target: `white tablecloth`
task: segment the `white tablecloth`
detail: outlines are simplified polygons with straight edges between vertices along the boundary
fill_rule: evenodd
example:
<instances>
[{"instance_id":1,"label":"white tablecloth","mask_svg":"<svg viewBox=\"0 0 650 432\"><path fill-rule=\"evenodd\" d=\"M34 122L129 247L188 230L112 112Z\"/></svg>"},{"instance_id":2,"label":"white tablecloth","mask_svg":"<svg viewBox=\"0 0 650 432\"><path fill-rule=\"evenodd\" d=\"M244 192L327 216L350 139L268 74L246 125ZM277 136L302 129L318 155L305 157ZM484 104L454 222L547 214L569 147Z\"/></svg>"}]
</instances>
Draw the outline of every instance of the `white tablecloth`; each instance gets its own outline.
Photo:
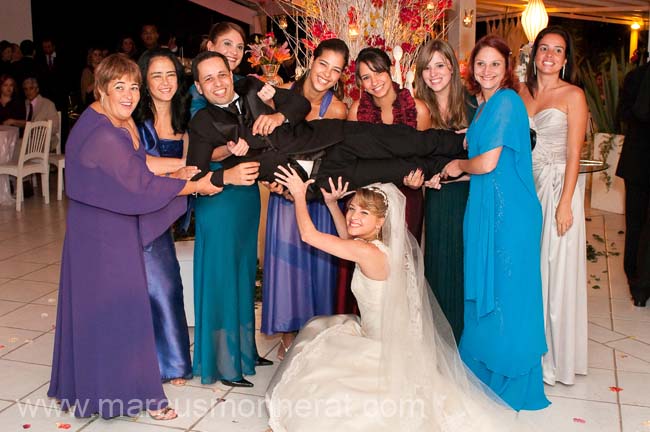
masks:
<instances>
[{"instance_id":1,"label":"white tablecloth","mask_svg":"<svg viewBox=\"0 0 650 432\"><path fill-rule=\"evenodd\" d=\"M17 127L0 125L0 165L11 161L14 154L14 150L19 137L19 130ZM15 202L10 192L8 175L0 175L0 205L15 205Z\"/></svg>"}]
</instances>

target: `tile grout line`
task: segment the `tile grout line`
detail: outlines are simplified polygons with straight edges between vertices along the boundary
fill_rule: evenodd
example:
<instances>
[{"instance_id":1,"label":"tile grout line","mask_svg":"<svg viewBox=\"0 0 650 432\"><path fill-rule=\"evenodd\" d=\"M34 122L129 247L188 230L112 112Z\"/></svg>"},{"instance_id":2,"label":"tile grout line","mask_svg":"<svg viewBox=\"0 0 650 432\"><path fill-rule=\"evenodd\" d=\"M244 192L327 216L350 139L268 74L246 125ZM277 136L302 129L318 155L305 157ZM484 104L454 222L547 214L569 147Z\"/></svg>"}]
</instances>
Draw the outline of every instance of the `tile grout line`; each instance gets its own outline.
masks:
<instances>
[{"instance_id":1,"label":"tile grout line","mask_svg":"<svg viewBox=\"0 0 650 432\"><path fill-rule=\"evenodd\" d=\"M615 331L613 314L612 291L612 284L610 260L609 245L607 231L607 220L603 214L603 237L605 240L605 259L607 274L607 279L609 295L610 321L612 331ZM620 393L618 390L616 393L616 402L618 417L618 421L619 431L623 432L623 415L621 406ZM612 352L614 363L614 370L615 386L619 389L619 384L618 367L616 359L616 350L612 348Z\"/></svg>"}]
</instances>

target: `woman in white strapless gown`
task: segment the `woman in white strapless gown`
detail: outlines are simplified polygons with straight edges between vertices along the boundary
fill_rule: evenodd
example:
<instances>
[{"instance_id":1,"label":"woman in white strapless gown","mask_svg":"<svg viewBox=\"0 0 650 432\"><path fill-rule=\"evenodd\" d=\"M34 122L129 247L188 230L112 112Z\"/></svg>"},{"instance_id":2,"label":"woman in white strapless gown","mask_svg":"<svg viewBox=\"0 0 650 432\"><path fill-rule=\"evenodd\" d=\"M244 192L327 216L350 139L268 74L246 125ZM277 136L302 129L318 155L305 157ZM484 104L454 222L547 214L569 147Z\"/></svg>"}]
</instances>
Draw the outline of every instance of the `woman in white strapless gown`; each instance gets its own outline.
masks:
<instances>
[{"instance_id":1,"label":"woman in white strapless gown","mask_svg":"<svg viewBox=\"0 0 650 432\"><path fill-rule=\"evenodd\" d=\"M584 92L573 84L575 75L572 44L569 34L560 27L549 27L538 34L532 49L533 57L525 86L520 91L530 117L531 126L537 132L537 142L532 154L535 185L543 211L543 223L541 249L541 266L545 324L548 352L543 358L543 375L545 383L553 385L558 381L569 385L574 384L576 374L586 375L588 370L587 351L587 308L586 243L584 205L584 179L578 177L580 152L584 139L588 112Z\"/></svg>"},{"instance_id":2,"label":"woman in white strapless gown","mask_svg":"<svg viewBox=\"0 0 650 432\"><path fill-rule=\"evenodd\" d=\"M514 412L467 370L459 357L451 330L431 293L424 277L421 251L415 239L408 233L404 219L405 198L393 184L384 184L358 189L345 217L335 203L346 191L340 184L330 193L324 192L325 201L332 214L341 238L316 231L307 211L305 196L306 185L295 173L282 169L284 174L276 174L279 182L288 188L294 197L298 225L303 241L334 255L357 262L351 286L359 305L362 319L352 315L341 315L314 318L302 329L270 383L265 397L273 432L395 431L494 432L531 430L529 426L518 420Z\"/></svg>"}]
</instances>

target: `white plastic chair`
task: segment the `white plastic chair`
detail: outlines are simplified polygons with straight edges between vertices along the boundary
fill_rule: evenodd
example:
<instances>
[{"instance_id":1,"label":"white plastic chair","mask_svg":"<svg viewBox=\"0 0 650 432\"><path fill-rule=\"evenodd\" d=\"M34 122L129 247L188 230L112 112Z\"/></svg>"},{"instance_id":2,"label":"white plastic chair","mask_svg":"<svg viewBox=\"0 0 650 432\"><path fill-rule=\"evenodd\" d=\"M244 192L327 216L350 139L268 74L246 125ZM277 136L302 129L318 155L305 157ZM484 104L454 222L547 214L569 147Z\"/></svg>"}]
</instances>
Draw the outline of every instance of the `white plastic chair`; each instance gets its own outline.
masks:
<instances>
[{"instance_id":1,"label":"white plastic chair","mask_svg":"<svg viewBox=\"0 0 650 432\"><path fill-rule=\"evenodd\" d=\"M7 174L16 177L16 210L21 212L21 206L24 199L23 188L23 178L33 174L41 174L43 194L46 204L49 204L49 155L52 127L52 120L45 121L27 122L20 149L18 159L5 164L0 165L0 174Z\"/></svg>"},{"instance_id":2,"label":"white plastic chair","mask_svg":"<svg viewBox=\"0 0 650 432\"><path fill-rule=\"evenodd\" d=\"M65 167L65 157L61 151L61 112L57 110L58 116L59 126L58 130L55 135L58 139L55 154L50 155L49 163L57 167L57 200L61 201L64 188L64 182L63 171Z\"/></svg>"}]
</instances>

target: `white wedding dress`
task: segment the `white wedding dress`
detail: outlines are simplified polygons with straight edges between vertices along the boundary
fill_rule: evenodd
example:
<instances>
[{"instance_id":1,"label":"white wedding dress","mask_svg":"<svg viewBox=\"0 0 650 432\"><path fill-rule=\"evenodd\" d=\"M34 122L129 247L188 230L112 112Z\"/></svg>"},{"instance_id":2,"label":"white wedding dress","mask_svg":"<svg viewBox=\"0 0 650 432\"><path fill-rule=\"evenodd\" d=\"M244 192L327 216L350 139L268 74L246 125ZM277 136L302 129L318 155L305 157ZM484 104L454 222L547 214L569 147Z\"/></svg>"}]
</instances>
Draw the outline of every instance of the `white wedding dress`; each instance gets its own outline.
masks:
<instances>
[{"instance_id":1,"label":"white wedding dress","mask_svg":"<svg viewBox=\"0 0 650 432\"><path fill-rule=\"evenodd\" d=\"M556 381L572 385L576 374L587 374L588 367L587 354L588 340L586 246L584 203L584 176L580 175L572 199L573 225L564 236L558 236L555 214L563 189L567 146L567 114L557 108L548 108L537 113L531 120L531 126L537 131L537 142L532 154L534 179L538 197L543 208L543 222L541 252L541 266L545 327L548 351L543 358L543 376L545 383L553 385Z\"/></svg>"},{"instance_id":2,"label":"white wedding dress","mask_svg":"<svg viewBox=\"0 0 650 432\"><path fill-rule=\"evenodd\" d=\"M394 185L381 185L388 195L389 211L382 232L390 247L377 240L372 243L388 255L389 269L396 269L386 281L370 280L357 267L353 275L352 290L358 303L362 319L352 315L342 315L312 318L301 331L272 379L266 394L269 424L274 432L403 431L486 432L529 431L529 426L517 421L514 412L467 370L458 355L450 327L432 296L423 276L422 257L416 242L405 230L404 215L404 197Z\"/></svg>"}]
</instances>

